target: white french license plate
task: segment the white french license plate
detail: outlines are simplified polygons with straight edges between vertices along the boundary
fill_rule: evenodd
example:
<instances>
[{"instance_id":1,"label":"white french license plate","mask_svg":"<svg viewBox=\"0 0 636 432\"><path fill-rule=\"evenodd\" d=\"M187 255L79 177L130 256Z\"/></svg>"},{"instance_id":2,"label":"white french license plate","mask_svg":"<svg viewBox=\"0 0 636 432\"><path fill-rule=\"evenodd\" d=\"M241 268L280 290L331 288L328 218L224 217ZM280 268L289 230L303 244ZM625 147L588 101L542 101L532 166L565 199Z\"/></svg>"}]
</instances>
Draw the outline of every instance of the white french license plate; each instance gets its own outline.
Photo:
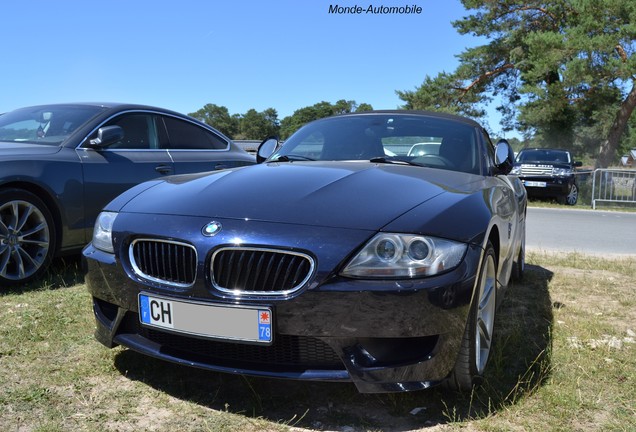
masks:
<instances>
[{"instance_id":1,"label":"white french license plate","mask_svg":"<svg viewBox=\"0 0 636 432\"><path fill-rule=\"evenodd\" d=\"M141 293L139 299L140 320L143 325L165 329L194 336L268 344L272 342L273 336L272 322L273 322L271 309L266 307L243 307L211 305L206 303L190 302L154 296Z\"/></svg>"},{"instance_id":2,"label":"white french license plate","mask_svg":"<svg viewBox=\"0 0 636 432\"><path fill-rule=\"evenodd\" d=\"M525 181L524 184L525 186L534 187L546 187L546 182L534 181Z\"/></svg>"}]
</instances>

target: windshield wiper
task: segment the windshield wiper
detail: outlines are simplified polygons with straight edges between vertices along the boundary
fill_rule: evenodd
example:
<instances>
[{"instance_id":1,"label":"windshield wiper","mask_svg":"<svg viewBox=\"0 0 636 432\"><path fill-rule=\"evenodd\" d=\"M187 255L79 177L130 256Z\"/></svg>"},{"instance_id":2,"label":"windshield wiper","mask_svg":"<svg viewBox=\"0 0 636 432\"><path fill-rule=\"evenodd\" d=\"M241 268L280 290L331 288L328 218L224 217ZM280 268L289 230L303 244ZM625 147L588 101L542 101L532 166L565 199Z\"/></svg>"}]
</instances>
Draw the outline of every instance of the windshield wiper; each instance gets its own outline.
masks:
<instances>
[{"instance_id":1,"label":"windshield wiper","mask_svg":"<svg viewBox=\"0 0 636 432\"><path fill-rule=\"evenodd\" d=\"M370 162L375 163L397 164L424 167L425 165L407 160L399 159L391 159L384 157L374 157L370 159Z\"/></svg>"},{"instance_id":2,"label":"windshield wiper","mask_svg":"<svg viewBox=\"0 0 636 432\"><path fill-rule=\"evenodd\" d=\"M279 156L275 159L270 160L270 162L281 162L300 161L314 161L316 160L305 156L293 154L289 154L287 155L281 155Z\"/></svg>"}]
</instances>

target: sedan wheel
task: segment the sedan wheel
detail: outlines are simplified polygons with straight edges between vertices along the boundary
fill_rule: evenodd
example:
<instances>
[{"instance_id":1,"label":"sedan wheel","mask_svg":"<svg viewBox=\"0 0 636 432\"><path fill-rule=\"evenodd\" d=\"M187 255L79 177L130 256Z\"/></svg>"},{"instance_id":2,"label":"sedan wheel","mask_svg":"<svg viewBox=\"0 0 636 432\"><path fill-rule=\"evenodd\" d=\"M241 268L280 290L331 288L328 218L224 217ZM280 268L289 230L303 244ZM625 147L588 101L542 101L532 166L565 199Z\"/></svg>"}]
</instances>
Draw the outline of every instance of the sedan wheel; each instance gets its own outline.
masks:
<instances>
[{"instance_id":1,"label":"sedan wheel","mask_svg":"<svg viewBox=\"0 0 636 432\"><path fill-rule=\"evenodd\" d=\"M43 202L34 195L28 192L19 190L6 190L0 192L0 284L5 285L23 283L38 276L48 265L52 257L55 237L50 214Z\"/></svg>"},{"instance_id":2,"label":"sedan wheel","mask_svg":"<svg viewBox=\"0 0 636 432\"><path fill-rule=\"evenodd\" d=\"M496 292L497 288L495 255L493 246L489 243L483 259L479 275L477 288L469 316L468 322L454 369L446 382L447 387L462 391L470 391L474 385L481 381L491 352L496 308Z\"/></svg>"}]
</instances>

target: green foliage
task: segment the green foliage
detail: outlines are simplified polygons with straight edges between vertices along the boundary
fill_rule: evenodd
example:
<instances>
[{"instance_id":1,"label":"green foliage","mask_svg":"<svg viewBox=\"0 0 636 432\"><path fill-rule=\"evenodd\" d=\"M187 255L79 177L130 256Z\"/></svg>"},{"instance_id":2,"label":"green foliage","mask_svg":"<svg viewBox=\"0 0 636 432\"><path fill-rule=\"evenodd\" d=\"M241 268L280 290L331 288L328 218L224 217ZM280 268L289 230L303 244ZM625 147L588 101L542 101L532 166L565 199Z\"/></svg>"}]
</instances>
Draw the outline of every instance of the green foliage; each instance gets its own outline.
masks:
<instances>
[{"instance_id":1,"label":"green foliage","mask_svg":"<svg viewBox=\"0 0 636 432\"><path fill-rule=\"evenodd\" d=\"M239 129L239 119L235 116L231 116L227 108L223 106L219 106L214 104L206 104L204 107L193 113L189 113L188 115L201 121L215 128L232 139L237 133Z\"/></svg>"},{"instance_id":2,"label":"green foliage","mask_svg":"<svg viewBox=\"0 0 636 432\"><path fill-rule=\"evenodd\" d=\"M482 93L473 92L464 94L461 89L463 85L462 81L457 74L450 74L443 72L434 77L426 76L424 83L414 91L396 91L397 95L407 103L402 108L408 109L436 111L468 116L476 119L485 116L485 111L479 106L480 102L488 102Z\"/></svg>"},{"instance_id":3,"label":"green foliage","mask_svg":"<svg viewBox=\"0 0 636 432\"><path fill-rule=\"evenodd\" d=\"M362 103L358 105L355 111L357 112L372 111L373 109L372 105L371 105L367 103Z\"/></svg>"},{"instance_id":4,"label":"green foliage","mask_svg":"<svg viewBox=\"0 0 636 432\"><path fill-rule=\"evenodd\" d=\"M239 132L235 139L264 139L270 136L274 136L278 135L280 127L277 111L273 108L269 108L262 112L258 112L254 109L249 110L239 118Z\"/></svg>"},{"instance_id":5,"label":"green foliage","mask_svg":"<svg viewBox=\"0 0 636 432\"><path fill-rule=\"evenodd\" d=\"M232 139L264 139L270 136L281 136L284 140L304 124L317 119L330 116L355 112L360 112L373 110L372 106L367 103L358 104L354 101L341 99L334 104L323 101L310 106L298 109L291 116L285 117L281 122L278 118L278 112L273 108L268 108L261 112L251 109L244 114L230 114L227 107L213 104L207 104L197 111L188 115L201 121L217 129Z\"/></svg>"},{"instance_id":6,"label":"green foliage","mask_svg":"<svg viewBox=\"0 0 636 432\"><path fill-rule=\"evenodd\" d=\"M269 136L277 135L279 130L280 125L277 112L274 108L269 108L259 113L254 109L250 109L244 115L236 114L230 115L228 108L224 106L220 106L213 104L207 104L196 112L187 114L217 129L231 139L263 139Z\"/></svg>"}]
</instances>

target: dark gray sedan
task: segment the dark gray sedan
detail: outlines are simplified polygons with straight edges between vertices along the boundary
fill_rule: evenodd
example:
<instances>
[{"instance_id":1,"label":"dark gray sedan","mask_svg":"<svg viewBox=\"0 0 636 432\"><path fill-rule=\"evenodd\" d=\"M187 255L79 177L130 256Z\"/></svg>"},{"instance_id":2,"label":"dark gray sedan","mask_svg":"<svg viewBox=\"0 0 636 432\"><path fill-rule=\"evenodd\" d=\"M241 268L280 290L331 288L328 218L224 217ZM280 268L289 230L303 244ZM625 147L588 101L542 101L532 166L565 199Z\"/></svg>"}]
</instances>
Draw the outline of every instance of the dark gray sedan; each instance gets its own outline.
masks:
<instances>
[{"instance_id":1,"label":"dark gray sedan","mask_svg":"<svg viewBox=\"0 0 636 432\"><path fill-rule=\"evenodd\" d=\"M38 106L19 109L0 116L0 286L26 282L40 275L55 255L77 252L90 240L95 219L102 207L121 192L141 182L162 176L225 169L254 163L254 158L240 149L217 130L181 114L148 105L101 104L65 104Z\"/></svg>"}]
</instances>

